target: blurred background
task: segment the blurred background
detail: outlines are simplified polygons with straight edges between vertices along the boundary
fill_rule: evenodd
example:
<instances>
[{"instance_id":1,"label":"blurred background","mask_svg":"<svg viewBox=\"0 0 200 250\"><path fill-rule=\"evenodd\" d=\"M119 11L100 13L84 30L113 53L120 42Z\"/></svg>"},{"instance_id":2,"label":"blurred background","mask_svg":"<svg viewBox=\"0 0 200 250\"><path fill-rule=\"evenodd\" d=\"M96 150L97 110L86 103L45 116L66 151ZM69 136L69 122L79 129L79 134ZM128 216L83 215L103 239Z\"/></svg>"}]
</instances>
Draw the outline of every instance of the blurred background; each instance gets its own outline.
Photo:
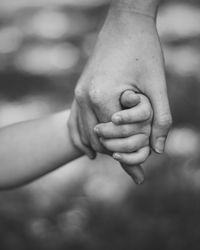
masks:
<instances>
[{"instance_id":1,"label":"blurred background","mask_svg":"<svg viewBox=\"0 0 200 250\"><path fill-rule=\"evenodd\" d=\"M167 70L167 78L171 108L173 113L174 125L170 133L165 155L159 156L153 155L145 165L146 181L143 186L136 186L115 161L105 156L100 156L94 161L90 161L85 158L73 162L27 186L11 191L0 192L0 250L36 250L60 250L64 249L77 250L127 250L131 249L142 250L153 249L172 250L199 249L200 239L200 105L200 0L174 1L164 1L160 9L158 19L158 28L164 50ZM102 24L108 8L109 0L0 0L0 126L37 117L70 107L73 96L73 90L87 60L92 52L98 32Z\"/></svg>"}]
</instances>

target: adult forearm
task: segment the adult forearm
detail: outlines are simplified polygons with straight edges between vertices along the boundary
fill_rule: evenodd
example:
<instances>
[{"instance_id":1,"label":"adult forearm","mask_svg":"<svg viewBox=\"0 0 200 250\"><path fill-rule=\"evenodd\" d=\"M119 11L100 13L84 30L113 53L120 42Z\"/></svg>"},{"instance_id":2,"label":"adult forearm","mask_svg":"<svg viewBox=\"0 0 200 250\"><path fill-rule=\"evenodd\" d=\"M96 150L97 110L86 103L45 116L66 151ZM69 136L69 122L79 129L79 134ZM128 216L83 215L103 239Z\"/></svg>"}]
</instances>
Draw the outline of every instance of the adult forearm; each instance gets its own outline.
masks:
<instances>
[{"instance_id":1,"label":"adult forearm","mask_svg":"<svg viewBox=\"0 0 200 250\"><path fill-rule=\"evenodd\" d=\"M156 16L157 10L159 6L159 5L162 0L112 0L111 3L111 8L117 8L123 10L131 11L140 13L142 14L151 16L155 18Z\"/></svg>"}]
</instances>

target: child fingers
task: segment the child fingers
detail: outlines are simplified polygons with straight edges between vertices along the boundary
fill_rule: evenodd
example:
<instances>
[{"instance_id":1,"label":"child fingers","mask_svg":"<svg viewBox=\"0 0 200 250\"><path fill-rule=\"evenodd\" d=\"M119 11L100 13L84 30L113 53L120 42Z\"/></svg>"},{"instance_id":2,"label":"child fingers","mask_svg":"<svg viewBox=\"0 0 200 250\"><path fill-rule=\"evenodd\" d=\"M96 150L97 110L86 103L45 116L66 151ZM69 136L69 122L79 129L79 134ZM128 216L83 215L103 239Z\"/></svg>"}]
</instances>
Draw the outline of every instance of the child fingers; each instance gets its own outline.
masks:
<instances>
[{"instance_id":1,"label":"child fingers","mask_svg":"<svg viewBox=\"0 0 200 250\"><path fill-rule=\"evenodd\" d=\"M120 98L120 103L123 108L130 108L135 106L140 103L140 96L137 94L132 90L127 90L123 92Z\"/></svg>"},{"instance_id":2,"label":"child fingers","mask_svg":"<svg viewBox=\"0 0 200 250\"><path fill-rule=\"evenodd\" d=\"M121 138L126 137L137 134L142 133L149 135L150 133L150 129L151 129L149 124L145 125L147 124L139 123L131 124L115 125L114 123L110 122L106 123L102 123L95 126L94 130L97 135L104 138L110 138L108 139L117 138Z\"/></svg>"},{"instance_id":3,"label":"child fingers","mask_svg":"<svg viewBox=\"0 0 200 250\"><path fill-rule=\"evenodd\" d=\"M138 165L143 163L148 157L150 153L150 149L149 146L147 146L142 148L136 152L132 153L114 153L113 156L114 159L119 161L121 163L129 165Z\"/></svg>"},{"instance_id":4,"label":"child fingers","mask_svg":"<svg viewBox=\"0 0 200 250\"><path fill-rule=\"evenodd\" d=\"M150 120L152 117L152 109L150 104L147 98L143 96L139 98L141 99L141 101L138 105L132 108L126 109L115 113L112 117L112 122L116 124L117 125L128 123L140 122Z\"/></svg>"},{"instance_id":5,"label":"child fingers","mask_svg":"<svg viewBox=\"0 0 200 250\"><path fill-rule=\"evenodd\" d=\"M134 135L127 138L115 139L106 139L100 138L100 140L104 147L108 150L113 152L126 153L128 152L129 153L136 151L141 148L145 146L149 145L149 136L148 136L144 134L136 134L138 135Z\"/></svg>"},{"instance_id":6,"label":"child fingers","mask_svg":"<svg viewBox=\"0 0 200 250\"><path fill-rule=\"evenodd\" d=\"M151 118L151 112L149 108L145 106L143 107L142 108L139 104L138 106L129 109L123 110L114 114L112 117L112 122L118 125L127 123L131 123L145 121Z\"/></svg>"}]
</instances>

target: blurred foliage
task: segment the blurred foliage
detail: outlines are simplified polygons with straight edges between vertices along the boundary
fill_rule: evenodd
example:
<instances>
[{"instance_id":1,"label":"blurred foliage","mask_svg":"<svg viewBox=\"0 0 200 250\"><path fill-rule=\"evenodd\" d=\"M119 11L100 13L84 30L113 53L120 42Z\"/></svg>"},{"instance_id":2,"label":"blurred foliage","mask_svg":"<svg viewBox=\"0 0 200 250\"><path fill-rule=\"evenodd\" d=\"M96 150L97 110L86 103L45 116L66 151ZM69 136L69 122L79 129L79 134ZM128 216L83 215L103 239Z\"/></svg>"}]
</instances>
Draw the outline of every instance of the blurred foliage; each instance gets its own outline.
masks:
<instances>
[{"instance_id":1,"label":"blurred foliage","mask_svg":"<svg viewBox=\"0 0 200 250\"><path fill-rule=\"evenodd\" d=\"M153 155L145 165L146 177L146 183L142 186L136 187L132 182L113 160L105 156L99 156L97 160L92 162L84 158L71 163L31 184L19 189L0 193L0 250L46 249L51 250L74 249L101 250L155 249L170 250L199 249L200 239L200 201L199 197L200 187L199 155L200 136L199 132L200 124L200 84L200 9L198 0L182 1L164 1L160 9L158 20L158 28L163 46L167 69L167 79L169 90L169 94L174 120L174 127L170 133L165 156L159 156ZM81 0L77 1L61 0L38 1L18 0L0 0L0 126L44 115L70 106L73 96L73 89L94 46L97 34L106 14L108 1L97 0L93 1Z\"/></svg>"}]
</instances>

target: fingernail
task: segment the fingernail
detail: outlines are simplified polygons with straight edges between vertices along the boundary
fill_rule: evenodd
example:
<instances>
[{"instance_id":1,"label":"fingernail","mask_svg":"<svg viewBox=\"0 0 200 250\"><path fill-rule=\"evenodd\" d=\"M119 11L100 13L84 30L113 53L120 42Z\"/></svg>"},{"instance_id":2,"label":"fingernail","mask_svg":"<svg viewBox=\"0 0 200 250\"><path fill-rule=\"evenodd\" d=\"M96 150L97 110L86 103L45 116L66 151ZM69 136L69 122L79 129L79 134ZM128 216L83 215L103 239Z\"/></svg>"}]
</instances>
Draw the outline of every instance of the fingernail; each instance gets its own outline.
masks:
<instances>
[{"instance_id":1,"label":"fingernail","mask_svg":"<svg viewBox=\"0 0 200 250\"><path fill-rule=\"evenodd\" d=\"M155 144L155 150L157 153L162 154L164 152L165 142L166 138L165 137L162 137L158 138Z\"/></svg>"},{"instance_id":2,"label":"fingernail","mask_svg":"<svg viewBox=\"0 0 200 250\"><path fill-rule=\"evenodd\" d=\"M115 153L114 152L113 157L115 160L120 160L121 159L121 155L117 153Z\"/></svg>"},{"instance_id":3,"label":"fingernail","mask_svg":"<svg viewBox=\"0 0 200 250\"><path fill-rule=\"evenodd\" d=\"M100 133L100 131L98 127L96 126L94 127L94 131L98 136Z\"/></svg>"},{"instance_id":4,"label":"fingernail","mask_svg":"<svg viewBox=\"0 0 200 250\"><path fill-rule=\"evenodd\" d=\"M117 115L113 117L113 122L118 123L122 122L121 121L121 117Z\"/></svg>"}]
</instances>

